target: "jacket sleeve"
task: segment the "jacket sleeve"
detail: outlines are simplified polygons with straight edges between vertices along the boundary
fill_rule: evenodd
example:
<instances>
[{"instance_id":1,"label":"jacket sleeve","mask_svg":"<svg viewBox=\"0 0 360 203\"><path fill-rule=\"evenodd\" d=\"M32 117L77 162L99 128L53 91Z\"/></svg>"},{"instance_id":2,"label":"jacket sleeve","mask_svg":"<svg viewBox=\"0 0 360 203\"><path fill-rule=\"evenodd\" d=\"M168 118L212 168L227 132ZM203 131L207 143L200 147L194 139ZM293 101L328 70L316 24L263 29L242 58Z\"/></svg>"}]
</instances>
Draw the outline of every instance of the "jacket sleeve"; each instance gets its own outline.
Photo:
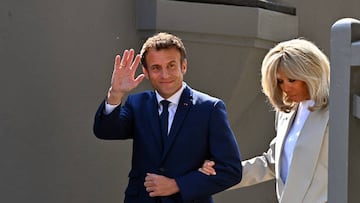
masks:
<instances>
[{"instance_id":1,"label":"jacket sleeve","mask_svg":"<svg viewBox=\"0 0 360 203\"><path fill-rule=\"evenodd\" d=\"M93 131L96 137L100 139L109 139L107 140L116 139L127 139L131 138L132 134L132 115L130 106L127 101L124 106L120 105L114 109L111 113L107 115L104 113L105 105L105 99L100 105L97 110L95 115L93 127Z\"/></svg>"},{"instance_id":2,"label":"jacket sleeve","mask_svg":"<svg viewBox=\"0 0 360 203\"><path fill-rule=\"evenodd\" d=\"M268 151L263 153L262 155L246 160L242 161L243 169L243 176L242 181L238 184L230 188L229 190L236 189L244 187L253 185L274 179L276 177L275 174L275 168L274 170L275 162L275 153L274 155L275 150L276 136L270 143Z\"/></svg>"},{"instance_id":3,"label":"jacket sleeve","mask_svg":"<svg viewBox=\"0 0 360 203\"><path fill-rule=\"evenodd\" d=\"M275 171L275 147L277 140L276 136L269 144L269 149L261 155L252 158L247 160L242 161L243 169L243 177L241 182L233 187L229 188L229 190L236 189L253 185L271 180L276 178ZM275 131L277 131L277 128L279 113L277 110L275 113Z\"/></svg>"},{"instance_id":4,"label":"jacket sleeve","mask_svg":"<svg viewBox=\"0 0 360 203\"><path fill-rule=\"evenodd\" d=\"M209 153L210 155L216 163L215 168L218 173L214 176L208 176L196 170L189 173L183 176L175 178L180 190L181 195L184 201L196 199L214 194L224 190L240 182L242 175L241 159L239 149L234 135L229 124L224 103L220 100L214 104L209 121Z\"/></svg>"}]
</instances>

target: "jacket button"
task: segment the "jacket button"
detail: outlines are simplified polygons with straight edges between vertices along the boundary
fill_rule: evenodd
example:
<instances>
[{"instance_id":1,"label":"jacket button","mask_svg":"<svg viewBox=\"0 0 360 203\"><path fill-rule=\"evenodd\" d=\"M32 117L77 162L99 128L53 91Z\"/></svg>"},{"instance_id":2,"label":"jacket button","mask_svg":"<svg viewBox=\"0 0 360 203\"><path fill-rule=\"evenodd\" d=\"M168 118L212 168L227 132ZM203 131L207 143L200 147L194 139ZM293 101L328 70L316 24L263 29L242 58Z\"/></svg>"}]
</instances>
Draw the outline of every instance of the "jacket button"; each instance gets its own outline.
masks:
<instances>
[{"instance_id":1,"label":"jacket button","mask_svg":"<svg viewBox=\"0 0 360 203\"><path fill-rule=\"evenodd\" d=\"M159 167L160 172L165 172L165 168L161 167L160 169Z\"/></svg>"}]
</instances>

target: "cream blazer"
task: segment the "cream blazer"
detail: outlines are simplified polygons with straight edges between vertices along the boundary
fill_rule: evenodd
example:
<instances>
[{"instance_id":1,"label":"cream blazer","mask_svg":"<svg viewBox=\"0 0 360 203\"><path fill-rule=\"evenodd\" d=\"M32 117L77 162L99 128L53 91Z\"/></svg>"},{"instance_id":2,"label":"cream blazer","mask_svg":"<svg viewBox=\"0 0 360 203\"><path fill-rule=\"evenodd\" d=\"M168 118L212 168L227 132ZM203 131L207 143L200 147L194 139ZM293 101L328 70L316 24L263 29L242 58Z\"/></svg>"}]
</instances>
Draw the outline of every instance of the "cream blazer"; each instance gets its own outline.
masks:
<instances>
[{"instance_id":1,"label":"cream blazer","mask_svg":"<svg viewBox=\"0 0 360 203\"><path fill-rule=\"evenodd\" d=\"M276 114L276 121L277 135L270 143L269 150L261 155L248 160L242 161L243 169L243 177L241 182L229 189L234 189L252 185L270 180L276 178L276 188L278 201L281 203L322 203L327 202L328 166L328 127L329 113L328 108L311 112L305 122L294 148L293 157L289 170L286 184L285 185L280 177L280 172L281 168L280 161L284 140L290 128L296 113L295 111L288 113L280 112Z\"/></svg>"}]
</instances>

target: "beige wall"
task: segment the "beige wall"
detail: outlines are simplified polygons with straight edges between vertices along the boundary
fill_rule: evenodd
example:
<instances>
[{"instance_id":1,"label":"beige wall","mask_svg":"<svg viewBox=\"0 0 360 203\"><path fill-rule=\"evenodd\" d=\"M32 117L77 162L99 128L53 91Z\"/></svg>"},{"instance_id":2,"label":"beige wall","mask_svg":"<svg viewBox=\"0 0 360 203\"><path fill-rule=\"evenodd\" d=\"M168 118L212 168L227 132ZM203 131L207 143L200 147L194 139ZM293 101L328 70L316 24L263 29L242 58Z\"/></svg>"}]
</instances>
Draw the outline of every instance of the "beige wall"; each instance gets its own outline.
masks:
<instances>
[{"instance_id":1,"label":"beige wall","mask_svg":"<svg viewBox=\"0 0 360 203\"><path fill-rule=\"evenodd\" d=\"M37 0L20 2L9 0L5 0L1 2L0 13L0 111L0 202L28 202L75 203L122 202L131 156L131 141L104 141L96 139L92 132L93 115L100 101L104 98L111 75L114 55L127 48L139 49L143 39L155 30L142 30L136 22L138 13L135 1L105 0L101 1ZM245 19L238 19L226 12L217 12L213 19L228 19L220 22L203 17L202 29L196 31L198 20L190 20L168 14L172 19L180 21L187 20L186 23L175 23L176 31L170 22L157 21L161 26L155 28L173 32L184 38L189 54L189 72L184 79L193 87L224 99L227 104L231 124L236 134L243 157L248 158L265 150L273 132L272 125L272 116L259 87L259 67L263 56L280 34L275 34L290 31L280 29L275 20L273 30L257 18ZM297 9L298 24L296 28L299 35L314 41L328 53L329 47L330 25L342 16L360 18L360 13L355 9L360 7L360 2L356 0L342 2L340 7L337 0L319 1L292 1ZM233 191L226 191L215 196L217 202L229 203L242 201L247 202L276 202L274 196L274 185L270 182L265 184ZM245 14L236 10L245 8L227 8L236 16ZM149 88L148 82L144 82L136 91ZM233 34L218 33L213 30L227 29ZM264 29L260 33L254 23ZM202 4L201 9L213 9ZM183 12L185 16L197 14ZM249 16L259 11L251 10ZM216 11L224 6L217 6Z\"/></svg>"},{"instance_id":2,"label":"beige wall","mask_svg":"<svg viewBox=\"0 0 360 203\"><path fill-rule=\"evenodd\" d=\"M296 0L296 3L294 3L297 9L297 14L299 17L299 36L304 37L313 41L324 50L324 51L330 58L330 36L331 26L338 20L342 18L351 17L351 18L360 19L360 1L356 0L347 0L343 1L329 0L331 1L323 0L316 1L308 0Z\"/></svg>"}]
</instances>

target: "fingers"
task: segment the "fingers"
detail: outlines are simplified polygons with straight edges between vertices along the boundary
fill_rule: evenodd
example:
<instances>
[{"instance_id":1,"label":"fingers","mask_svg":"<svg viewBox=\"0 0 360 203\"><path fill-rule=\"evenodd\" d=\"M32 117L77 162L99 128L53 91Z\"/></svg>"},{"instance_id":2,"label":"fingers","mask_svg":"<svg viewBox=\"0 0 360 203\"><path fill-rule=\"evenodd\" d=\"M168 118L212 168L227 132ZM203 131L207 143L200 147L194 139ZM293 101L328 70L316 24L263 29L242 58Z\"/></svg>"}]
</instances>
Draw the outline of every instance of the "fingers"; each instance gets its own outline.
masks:
<instances>
[{"instance_id":1,"label":"fingers","mask_svg":"<svg viewBox=\"0 0 360 203\"><path fill-rule=\"evenodd\" d=\"M150 187L156 185L154 184L155 178L156 175L155 174L147 173L147 177L146 175L144 185L146 187Z\"/></svg>"},{"instance_id":2,"label":"fingers","mask_svg":"<svg viewBox=\"0 0 360 203\"><path fill-rule=\"evenodd\" d=\"M139 64L140 60L140 55L138 55L140 54L136 55L135 61L134 59L135 53L134 49L129 49L131 50L124 50L123 55L120 66L127 67L135 65L137 66Z\"/></svg>"},{"instance_id":3,"label":"fingers","mask_svg":"<svg viewBox=\"0 0 360 203\"><path fill-rule=\"evenodd\" d=\"M150 193L149 191L149 196L152 197L162 196L160 195L159 194L159 193L155 191L151 191Z\"/></svg>"},{"instance_id":4,"label":"fingers","mask_svg":"<svg viewBox=\"0 0 360 203\"><path fill-rule=\"evenodd\" d=\"M205 161L202 166L202 167L197 170L207 175L216 175L216 172L214 168L215 164L215 162L214 161L206 160Z\"/></svg>"},{"instance_id":5,"label":"fingers","mask_svg":"<svg viewBox=\"0 0 360 203\"><path fill-rule=\"evenodd\" d=\"M212 167L216 164L215 163L214 161L206 160L204 164L207 166Z\"/></svg>"},{"instance_id":6,"label":"fingers","mask_svg":"<svg viewBox=\"0 0 360 203\"><path fill-rule=\"evenodd\" d=\"M147 187L151 186L152 180L150 176L149 178L148 174L145 178L144 186Z\"/></svg>"},{"instance_id":7,"label":"fingers","mask_svg":"<svg viewBox=\"0 0 360 203\"><path fill-rule=\"evenodd\" d=\"M137 54L135 58L134 61L133 58L134 56L134 52L132 55L132 59L129 61L132 61L133 59L133 61L133 63L131 65L131 69L136 69L138 66L140 62L141 58L140 54Z\"/></svg>"},{"instance_id":8,"label":"fingers","mask_svg":"<svg viewBox=\"0 0 360 203\"><path fill-rule=\"evenodd\" d=\"M115 60L114 67L115 69L120 68L120 64L121 56L120 55L116 55Z\"/></svg>"},{"instance_id":9,"label":"fingers","mask_svg":"<svg viewBox=\"0 0 360 203\"><path fill-rule=\"evenodd\" d=\"M148 192L150 197L153 197L158 196L157 191L154 189L157 187L152 187L148 186L150 187L146 187L146 191Z\"/></svg>"},{"instance_id":10,"label":"fingers","mask_svg":"<svg viewBox=\"0 0 360 203\"><path fill-rule=\"evenodd\" d=\"M134 54L134 50L132 49L131 48L129 52L129 50L124 50L122 60L121 58L120 68L127 67L129 59L131 56L132 54L132 58Z\"/></svg>"},{"instance_id":11,"label":"fingers","mask_svg":"<svg viewBox=\"0 0 360 203\"><path fill-rule=\"evenodd\" d=\"M115 60L115 68L122 68L127 67L131 65L133 66L135 65L137 66L139 64L140 60L140 55L136 56L135 60L133 61L135 53L133 49L129 49L131 50L124 50L122 57L120 55L116 55Z\"/></svg>"},{"instance_id":12,"label":"fingers","mask_svg":"<svg viewBox=\"0 0 360 203\"><path fill-rule=\"evenodd\" d=\"M157 194L156 189L156 184L155 182L156 174L147 173L147 177L146 175L144 185L146 187L146 191L148 192L150 197L154 197L159 195Z\"/></svg>"},{"instance_id":13,"label":"fingers","mask_svg":"<svg viewBox=\"0 0 360 203\"><path fill-rule=\"evenodd\" d=\"M199 168L198 171L204 174L209 176L210 174L211 176L211 173L201 168Z\"/></svg>"},{"instance_id":14,"label":"fingers","mask_svg":"<svg viewBox=\"0 0 360 203\"><path fill-rule=\"evenodd\" d=\"M128 67L131 70L136 71L136 69L140 63L141 59L140 53L135 56L134 48L129 50L124 50L122 58L120 55L116 55L115 60L115 68L119 69Z\"/></svg>"},{"instance_id":15,"label":"fingers","mask_svg":"<svg viewBox=\"0 0 360 203\"><path fill-rule=\"evenodd\" d=\"M206 168L202 167L204 168L199 168L198 171L204 174L209 176L212 175L216 175L216 171L212 168Z\"/></svg>"}]
</instances>

